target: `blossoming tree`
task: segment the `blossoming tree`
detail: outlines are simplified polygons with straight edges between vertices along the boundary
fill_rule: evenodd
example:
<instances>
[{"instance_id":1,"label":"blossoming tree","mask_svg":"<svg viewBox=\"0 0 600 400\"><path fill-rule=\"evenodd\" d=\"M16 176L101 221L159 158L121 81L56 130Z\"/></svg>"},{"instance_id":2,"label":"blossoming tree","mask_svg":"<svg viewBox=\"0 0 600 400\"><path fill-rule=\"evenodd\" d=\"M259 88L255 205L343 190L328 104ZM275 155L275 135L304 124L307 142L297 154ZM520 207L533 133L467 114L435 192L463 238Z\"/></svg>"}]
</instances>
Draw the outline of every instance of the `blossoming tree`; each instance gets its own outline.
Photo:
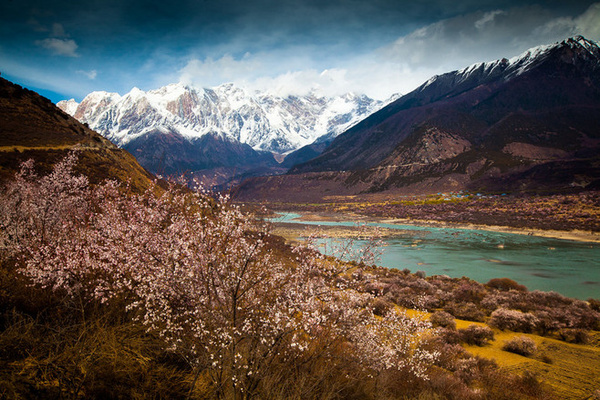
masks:
<instances>
[{"instance_id":1,"label":"blossoming tree","mask_svg":"<svg viewBox=\"0 0 600 400\"><path fill-rule=\"evenodd\" d=\"M310 244L293 249L294 258L281 258L267 245L268 229L260 222L231 205L226 197L213 198L200 192L191 192L173 187L161 193L155 187L142 194L133 194L111 181L91 188L85 178L76 176L72 170L77 158L70 156L57 165L52 174L40 179L34 174L32 163L25 163L14 181L0 195L0 242L3 253L22 257L22 272L36 284L102 303L118 300L125 302L128 312L147 327L148 331L157 333L171 350L182 356L196 372L196 379L201 376L212 382L212 391L216 397L246 398L254 395L267 375L283 365L295 365L329 357L332 349L343 348L345 356L354 360L371 374L388 369L403 369L420 378L426 378L428 369L437 353L420 348L420 340L429 328L428 322L394 309L382 317L376 316L370 306L373 295L356 290L348 273L348 264L321 255Z\"/></svg>"}]
</instances>

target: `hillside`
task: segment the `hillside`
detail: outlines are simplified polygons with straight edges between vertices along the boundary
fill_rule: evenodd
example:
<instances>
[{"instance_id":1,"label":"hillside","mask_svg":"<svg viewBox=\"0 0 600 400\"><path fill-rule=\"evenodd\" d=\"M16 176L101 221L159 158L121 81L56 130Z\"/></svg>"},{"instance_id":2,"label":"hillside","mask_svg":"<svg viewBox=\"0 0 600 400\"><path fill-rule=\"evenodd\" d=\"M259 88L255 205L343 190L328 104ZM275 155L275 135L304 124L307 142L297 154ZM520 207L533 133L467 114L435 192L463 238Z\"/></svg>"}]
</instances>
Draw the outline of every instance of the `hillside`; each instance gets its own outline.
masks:
<instances>
[{"instance_id":1,"label":"hillside","mask_svg":"<svg viewBox=\"0 0 600 400\"><path fill-rule=\"evenodd\" d=\"M534 48L514 58L473 65L464 69L433 77L418 88L362 121L336 138L322 154L307 162L294 166L286 177L279 178L282 186L305 186L306 182L323 178L325 171L339 183L328 194L392 191L410 194L465 190L555 192L598 188L600 184L600 71L600 50L597 44L582 37L575 37L556 44ZM260 198L260 193L247 184L239 191L243 199ZM327 193L317 187L312 197L320 198Z\"/></svg>"},{"instance_id":2,"label":"hillside","mask_svg":"<svg viewBox=\"0 0 600 400\"><path fill-rule=\"evenodd\" d=\"M160 195L150 190L136 197L118 190L110 183L92 186L71 171L69 158L60 163L49 176L22 174L0 192L0 393L3 398L86 399L122 398L227 399L241 398L414 399L550 400L557 390L565 400L594 396L598 381L597 332L600 320L600 300L572 300L553 292L530 291L510 279L492 279L485 285L464 277L459 279L371 266L378 248L376 236L347 263L314 252L315 244L292 246L270 233L265 223L229 204L224 196L220 200L172 186ZM342 240L337 250L347 255L354 242ZM507 339L521 340L509 350L501 343ZM538 343L523 342L523 332ZM474 357L470 351L499 359ZM524 368L514 375L513 367Z\"/></svg>"},{"instance_id":3,"label":"hillside","mask_svg":"<svg viewBox=\"0 0 600 400\"><path fill-rule=\"evenodd\" d=\"M141 167L132 155L112 144L112 143L59 109L47 99L34 92L0 78L0 181L10 178L18 169L21 162L31 158L36 161L36 166L43 172L48 172L55 163L74 149L79 149L78 171L87 175L93 184L108 179L115 179L122 182L130 182L134 189L140 191L148 187L153 179L152 175Z\"/></svg>"}]
</instances>

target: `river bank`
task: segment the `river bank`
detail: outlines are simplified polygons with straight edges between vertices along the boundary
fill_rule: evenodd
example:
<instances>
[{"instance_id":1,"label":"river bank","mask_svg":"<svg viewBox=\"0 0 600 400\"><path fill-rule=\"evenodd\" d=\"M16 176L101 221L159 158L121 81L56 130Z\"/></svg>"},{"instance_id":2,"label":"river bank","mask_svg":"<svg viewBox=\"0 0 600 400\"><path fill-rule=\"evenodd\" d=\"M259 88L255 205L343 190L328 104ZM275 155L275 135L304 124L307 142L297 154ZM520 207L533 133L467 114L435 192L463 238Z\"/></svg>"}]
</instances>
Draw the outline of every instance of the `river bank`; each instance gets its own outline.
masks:
<instances>
[{"instance_id":1,"label":"river bank","mask_svg":"<svg viewBox=\"0 0 600 400\"><path fill-rule=\"evenodd\" d=\"M324 203L271 203L267 205L269 210L280 212L297 212L302 214L302 219L309 222L322 221L353 221L365 223L386 223L430 227L481 230L595 243L600 243L600 191L556 195L488 195L457 193L446 193L424 196L405 196L396 198L372 197L367 198L349 197L335 197ZM257 205L247 205L251 208Z\"/></svg>"},{"instance_id":2,"label":"river bank","mask_svg":"<svg viewBox=\"0 0 600 400\"><path fill-rule=\"evenodd\" d=\"M421 220L405 218L387 218L367 216L351 212L344 213L328 212L298 212L302 216L297 219L299 223L275 223L275 233L288 239L297 238L306 235L306 228L294 227L303 221L311 223L309 228L314 230L314 223L325 222L353 221L357 224L381 224L406 225L424 227L479 230L524 235L584 242L600 243L600 232L577 230L562 230L539 229L520 228L496 225L472 224L445 222L430 220ZM321 225L320 229L326 231L330 237L350 237L354 233L358 231L358 227L346 227L342 228L333 226ZM405 234L405 231L397 229L380 228L380 233L386 237L401 235Z\"/></svg>"},{"instance_id":3,"label":"river bank","mask_svg":"<svg viewBox=\"0 0 600 400\"><path fill-rule=\"evenodd\" d=\"M514 228L444 223L433 221L375 218L346 213L322 212L287 212L280 215L280 219L272 218L273 233L293 242L309 235L316 236L315 244L326 246L337 239L353 239L356 246L364 245L369 235L378 236L384 245L378 265L388 268L423 272L426 276L441 275L457 278L465 276L483 283L495 278L510 278L532 290L554 291L571 297L582 298L597 297L600 289L600 247L597 237L589 233L520 231Z\"/></svg>"}]
</instances>

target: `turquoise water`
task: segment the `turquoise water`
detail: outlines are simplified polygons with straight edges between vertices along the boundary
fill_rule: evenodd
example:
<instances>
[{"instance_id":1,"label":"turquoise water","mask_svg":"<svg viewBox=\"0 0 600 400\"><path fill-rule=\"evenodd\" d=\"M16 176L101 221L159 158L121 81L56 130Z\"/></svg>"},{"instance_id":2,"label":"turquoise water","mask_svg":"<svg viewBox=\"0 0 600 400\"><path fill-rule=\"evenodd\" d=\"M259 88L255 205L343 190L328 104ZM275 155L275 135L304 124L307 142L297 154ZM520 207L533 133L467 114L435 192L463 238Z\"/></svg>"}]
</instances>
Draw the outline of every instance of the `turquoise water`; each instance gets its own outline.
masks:
<instances>
[{"instance_id":1,"label":"turquoise water","mask_svg":"<svg viewBox=\"0 0 600 400\"><path fill-rule=\"evenodd\" d=\"M379 265L390 268L409 269L413 272L420 270L425 271L427 275L447 275L451 277L459 277L466 276L483 283L493 278L509 277L532 290L555 291L567 296L581 299L600 298L600 244L487 231L450 228L438 228L376 223L368 223L367 225L402 230L402 235L387 239ZM288 222L314 225L355 226L356 222L310 221L302 221L298 213L282 213L280 217L271 219L275 222ZM361 241L357 241L356 245L362 245Z\"/></svg>"}]
</instances>

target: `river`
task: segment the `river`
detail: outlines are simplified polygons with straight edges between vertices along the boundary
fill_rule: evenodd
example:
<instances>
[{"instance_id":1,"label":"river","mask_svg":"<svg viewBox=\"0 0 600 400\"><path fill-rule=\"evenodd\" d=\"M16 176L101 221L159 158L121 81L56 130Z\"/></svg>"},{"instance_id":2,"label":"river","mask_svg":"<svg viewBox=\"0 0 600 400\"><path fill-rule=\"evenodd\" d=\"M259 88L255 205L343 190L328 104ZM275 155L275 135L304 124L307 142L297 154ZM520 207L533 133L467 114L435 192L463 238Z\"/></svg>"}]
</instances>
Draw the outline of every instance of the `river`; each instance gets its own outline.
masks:
<instances>
[{"instance_id":1,"label":"river","mask_svg":"<svg viewBox=\"0 0 600 400\"><path fill-rule=\"evenodd\" d=\"M428 275L447 275L451 277L460 277L465 276L484 283L493 278L507 277L514 280L532 290L555 291L569 297L582 299L600 298L600 244L490 231L448 228L427 227L370 222L365 225L401 230L400 234L386 239L379 265L390 268L409 269L413 272L423 271ZM274 222L281 222L328 226L356 226L354 221L302 221L302 215L295 213L280 213L279 217L270 219ZM355 245L365 244L358 239Z\"/></svg>"}]
</instances>

